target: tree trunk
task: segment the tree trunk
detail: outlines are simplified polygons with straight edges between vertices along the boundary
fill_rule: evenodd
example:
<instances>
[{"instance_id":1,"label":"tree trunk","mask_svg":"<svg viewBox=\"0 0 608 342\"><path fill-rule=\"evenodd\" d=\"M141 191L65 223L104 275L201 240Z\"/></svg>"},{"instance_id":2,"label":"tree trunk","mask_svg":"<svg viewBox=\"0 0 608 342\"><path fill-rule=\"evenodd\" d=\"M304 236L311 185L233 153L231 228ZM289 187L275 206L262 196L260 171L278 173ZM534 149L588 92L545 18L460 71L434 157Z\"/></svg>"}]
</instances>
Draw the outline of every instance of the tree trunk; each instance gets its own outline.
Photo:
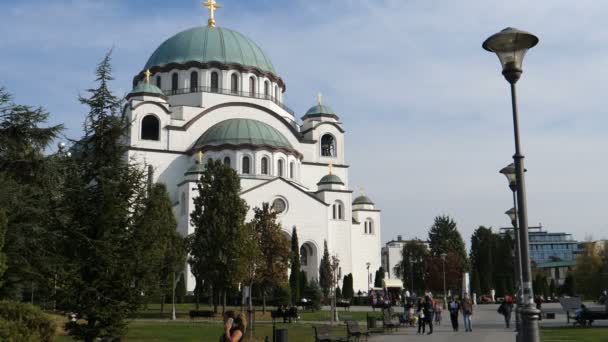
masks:
<instances>
[{"instance_id":1,"label":"tree trunk","mask_svg":"<svg viewBox=\"0 0 608 342\"><path fill-rule=\"evenodd\" d=\"M218 312L219 294L215 286L212 289L212 299L214 311L214 314L217 314Z\"/></svg>"},{"instance_id":2,"label":"tree trunk","mask_svg":"<svg viewBox=\"0 0 608 342\"><path fill-rule=\"evenodd\" d=\"M222 292L223 297L222 306L222 314L224 314L226 310L226 292L224 289Z\"/></svg>"},{"instance_id":3,"label":"tree trunk","mask_svg":"<svg viewBox=\"0 0 608 342\"><path fill-rule=\"evenodd\" d=\"M252 303L253 285L254 284L250 284L249 294L248 303L248 308L249 318L248 316L250 327L250 339L253 340L254 324L254 315Z\"/></svg>"},{"instance_id":4,"label":"tree trunk","mask_svg":"<svg viewBox=\"0 0 608 342\"><path fill-rule=\"evenodd\" d=\"M160 314L160 318L162 319L164 315L164 309L165 297L164 293L161 293L161 299Z\"/></svg>"},{"instance_id":5,"label":"tree trunk","mask_svg":"<svg viewBox=\"0 0 608 342\"><path fill-rule=\"evenodd\" d=\"M262 290L263 302L263 314L265 314L266 310L266 293L265 289Z\"/></svg>"}]
</instances>

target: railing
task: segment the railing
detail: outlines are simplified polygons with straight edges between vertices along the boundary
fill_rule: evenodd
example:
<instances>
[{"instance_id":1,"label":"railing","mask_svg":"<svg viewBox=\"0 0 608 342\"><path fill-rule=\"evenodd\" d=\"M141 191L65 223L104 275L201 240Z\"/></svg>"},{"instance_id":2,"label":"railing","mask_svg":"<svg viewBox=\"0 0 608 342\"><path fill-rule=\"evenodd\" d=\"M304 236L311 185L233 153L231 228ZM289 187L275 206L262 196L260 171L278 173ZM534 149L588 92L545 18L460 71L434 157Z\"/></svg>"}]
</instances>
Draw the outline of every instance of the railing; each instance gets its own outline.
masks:
<instances>
[{"instance_id":1,"label":"railing","mask_svg":"<svg viewBox=\"0 0 608 342\"><path fill-rule=\"evenodd\" d=\"M270 94L256 93L245 91L237 91L230 89L225 89L203 86L195 87L183 88L172 90L163 90L163 93L168 96L174 95L203 92L210 93L216 93L226 95L238 96L252 98L269 100L292 115L295 115L294 111Z\"/></svg>"}]
</instances>

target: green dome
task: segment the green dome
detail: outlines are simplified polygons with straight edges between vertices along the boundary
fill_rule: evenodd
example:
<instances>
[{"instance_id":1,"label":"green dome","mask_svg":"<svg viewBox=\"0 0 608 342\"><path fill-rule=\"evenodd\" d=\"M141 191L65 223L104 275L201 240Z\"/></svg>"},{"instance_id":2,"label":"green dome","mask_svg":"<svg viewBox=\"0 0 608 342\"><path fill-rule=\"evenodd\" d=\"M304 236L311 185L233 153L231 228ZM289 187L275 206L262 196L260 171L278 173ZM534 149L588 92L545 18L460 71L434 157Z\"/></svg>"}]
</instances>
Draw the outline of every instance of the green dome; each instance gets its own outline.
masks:
<instances>
[{"instance_id":1,"label":"green dome","mask_svg":"<svg viewBox=\"0 0 608 342\"><path fill-rule=\"evenodd\" d=\"M344 185L344 184L340 178L336 175L332 174L328 174L321 178L321 179L317 185L328 184L335 184Z\"/></svg>"},{"instance_id":2,"label":"green dome","mask_svg":"<svg viewBox=\"0 0 608 342\"><path fill-rule=\"evenodd\" d=\"M327 106L319 104L317 105L312 107L304 114L307 115L320 115L324 114L329 115L338 115L328 106Z\"/></svg>"},{"instance_id":3,"label":"green dome","mask_svg":"<svg viewBox=\"0 0 608 342\"><path fill-rule=\"evenodd\" d=\"M352 204L357 205L371 205L375 204L371 201L371 199L364 195L361 195L356 198L355 199Z\"/></svg>"},{"instance_id":4,"label":"green dome","mask_svg":"<svg viewBox=\"0 0 608 342\"><path fill-rule=\"evenodd\" d=\"M233 63L256 68L276 75L272 62L258 46L251 40L240 33L229 29L216 27L203 26L189 29L176 34L162 43L151 56L143 69L150 69L172 63L182 64L190 61L203 62L209 62L214 61L224 63Z\"/></svg>"},{"instance_id":5,"label":"green dome","mask_svg":"<svg viewBox=\"0 0 608 342\"><path fill-rule=\"evenodd\" d=\"M130 94L141 93L147 93L156 94L164 96L164 93L156 86L145 82L141 82L135 87L134 87Z\"/></svg>"},{"instance_id":6,"label":"green dome","mask_svg":"<svg viewBox=\"0 0 608 342\"><path fill-rule=\"evenodd\" d=\"M194 147L196 149L212 147L218 147L226 145L247 147L251 146L256 147L260 146L269 148L295 152L292 146L283 134L274 128L267 124L256 120L248 119L228 119L214 125L204 132L197 141Z\"/></svg>"},{"instance_id":7,"label":"green dome","mask_svg":"<svg viewBox=\"0 0 608 342\"><path fill-rule=\"evenodd\" d=\"M185 175L194 174L199 174L204 172L205 168L205 166L197 163L192 166L186 171Z\"/></svg>"}]
</instances>

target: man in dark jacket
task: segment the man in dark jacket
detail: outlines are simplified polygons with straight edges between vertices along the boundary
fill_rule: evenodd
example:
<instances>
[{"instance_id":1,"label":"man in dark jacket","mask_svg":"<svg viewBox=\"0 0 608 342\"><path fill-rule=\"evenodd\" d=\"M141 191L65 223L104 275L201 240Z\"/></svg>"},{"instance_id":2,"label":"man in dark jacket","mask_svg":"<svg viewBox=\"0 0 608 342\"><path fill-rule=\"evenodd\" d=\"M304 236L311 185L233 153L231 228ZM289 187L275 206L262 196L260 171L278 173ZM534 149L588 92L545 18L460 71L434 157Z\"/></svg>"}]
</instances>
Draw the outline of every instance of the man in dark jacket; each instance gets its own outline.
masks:
<instances>
[{"instance_id":1,"label":"man in dark jacket","mask_svg":"<svg viewBox=\"0 0 608 342\"><path fill-rule=\"evenodd\" d=\"M510 324L512 313L513 307L513 303L511 297L507 297L503 303L501 303L498 309L498 312L504 316L505 323L507 329L510 328Z\"/></svg>"},{"instance_id":2,"label":"man in dark jacket","mask_svg":"<svg viewBox=\"0 0 608 342\"><path fill-rule=\"evenodd\" d=\"M455 332L458 331L459 326L458 319L458 315L460 310L460 306L458 302L456 301L454 297L453 296L448 304L448 308L453 329Z\"/></svg>"}]
</instances>

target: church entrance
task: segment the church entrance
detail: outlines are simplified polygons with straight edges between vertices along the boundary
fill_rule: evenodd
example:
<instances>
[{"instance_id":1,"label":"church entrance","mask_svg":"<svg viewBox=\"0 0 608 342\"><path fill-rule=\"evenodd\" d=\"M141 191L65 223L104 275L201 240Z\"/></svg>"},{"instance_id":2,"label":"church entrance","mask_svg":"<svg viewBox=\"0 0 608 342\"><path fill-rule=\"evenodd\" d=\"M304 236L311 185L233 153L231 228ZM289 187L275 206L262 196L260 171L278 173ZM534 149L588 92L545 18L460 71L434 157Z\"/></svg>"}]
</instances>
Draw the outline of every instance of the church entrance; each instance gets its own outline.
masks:
<instances>
[{"instance_id":1,"label":"church entrance","mask_svg":"<svg viewBox=\"0 0 608 342\"><path fill-rule=\"evenodd\" d=\"M315 244L311 242L307 242L302 245L300 249L301 269L306 272L307 280L314 279L318 280L318 272L319 268L318 261L318 255L317 248Z\"/></svg>"}]
</instances>

